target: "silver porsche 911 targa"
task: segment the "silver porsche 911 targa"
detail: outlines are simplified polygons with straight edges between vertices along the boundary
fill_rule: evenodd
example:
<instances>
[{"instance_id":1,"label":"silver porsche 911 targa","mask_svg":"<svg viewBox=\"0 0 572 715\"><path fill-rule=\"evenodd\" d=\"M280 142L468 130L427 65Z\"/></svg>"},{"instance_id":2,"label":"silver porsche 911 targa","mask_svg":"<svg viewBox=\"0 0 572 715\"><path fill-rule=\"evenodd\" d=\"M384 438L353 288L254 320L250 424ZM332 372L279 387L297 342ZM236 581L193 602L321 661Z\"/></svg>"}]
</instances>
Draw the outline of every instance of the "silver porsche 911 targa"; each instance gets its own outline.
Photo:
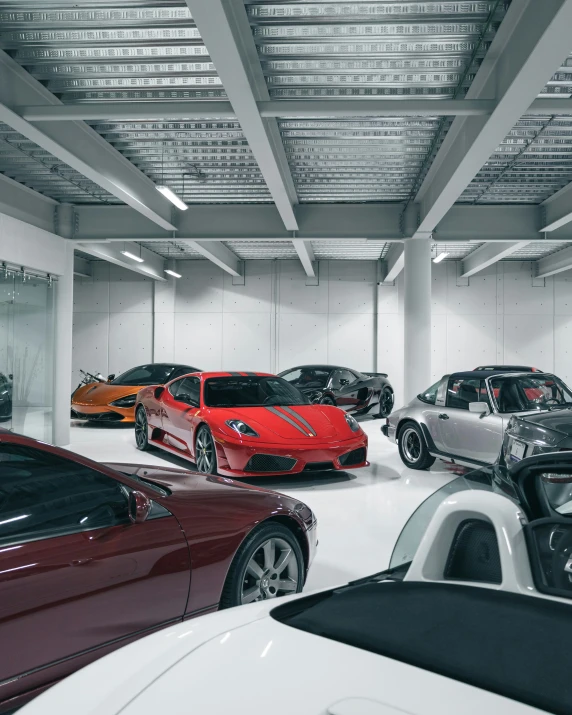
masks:
<instances>
[{"instance_id":1,"label":"silver porsche 911 targa","mask_svg":"<svg viewBox=\"0 0 572 715\"><path fill-rule=\"evenodd\" d=\"M558 377L547 373L521 373L496 371L490 369L445 375L435 384L404 407L393 412L381 430L392 441L397 443L402 461L411 469L428 469L439 458L466 466L481 466L496 463L500 458L515 461L536 453L558 450L562 447L557 438L543 439L543 429L540 425L526 438L524 432L505 442L505 449L501 451L507 427L514 425L513 415L521 418L527 414L565 410L560 419L572 423L572 392Z\"/></svg>"}]
</instances>

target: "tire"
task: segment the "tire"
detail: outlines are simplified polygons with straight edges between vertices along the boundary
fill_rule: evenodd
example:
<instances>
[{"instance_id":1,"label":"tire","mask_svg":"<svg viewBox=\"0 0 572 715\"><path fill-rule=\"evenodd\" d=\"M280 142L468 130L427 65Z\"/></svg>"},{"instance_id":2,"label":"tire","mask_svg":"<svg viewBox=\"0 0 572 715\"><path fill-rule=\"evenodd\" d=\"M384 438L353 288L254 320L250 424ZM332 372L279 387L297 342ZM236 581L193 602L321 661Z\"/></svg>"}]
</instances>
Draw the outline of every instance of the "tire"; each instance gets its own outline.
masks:
<instances>
[{"instance_id":1,"label":"tire","mask_svg":"<svg viewBox=\"0 0 572 715\"><path fill-rule=\"evenodd\" d=\"M195 463L198 471L205 474L217 475L217 461L215 444L210 430L208 426L204 424L199 427L195 442Z\"/></svg>"},{"instance_id":2,"label":"tire","mask_svg":"<svg viewBox=\"0 0 572 715\"><path fill-rule=\"evenodd\" d=\"M419 426L413 422L406 422L400 429L398 439L398 444L400 456L404 464L411 469L420 470L425 470L430 468L435 462L435 458L431 456L428 450L425 439Z\"/></svg>"},{"instance_id":3,"label":"tire","mask_svg":"<svg viewBox=\"0 0 572 715\"><path fill-rule=\"evenodd\" d=\"M327 405L336 406L336 403L334 399L328 395L322 397L319 404Z\"/></svg>"},{"instance_id":4,"label":"tire","mask_svg":"<svg viewBox=\"0 0 572 715\"><path fill-rule=\"evenodd\" d=\"M238 550L227 575L220 602L221 609L274 598L284 595L301 592L305 581L305 563L301 548L295 535L290 529L280 523L270 522L257 527L247 536ZM282 565L282 570L276 569Z\"/></svg>"},{"instance_id":5,"label":"tire","mask_svg":"<svg viewBox=\"0 0 572 715\"><path fill-rule=\"evenodd\" d=\"M394 395L391 389L386 386L382 391L380 398L378 418L384 418L388 417L391 413L394 405Z\"/></svg>"},{"instance_id":6,"label":"tire","mask_svg":"<svg viewBox=\"0 0 572 715\"><path fill-rule=\"evenodd\" d=\"M137 449L141 451L150 451L152 448L149 443L148 434L148 423L145 409L141 406L139 406L136 413L135 424L135 436Z\"/></svg>"}]
</instances>

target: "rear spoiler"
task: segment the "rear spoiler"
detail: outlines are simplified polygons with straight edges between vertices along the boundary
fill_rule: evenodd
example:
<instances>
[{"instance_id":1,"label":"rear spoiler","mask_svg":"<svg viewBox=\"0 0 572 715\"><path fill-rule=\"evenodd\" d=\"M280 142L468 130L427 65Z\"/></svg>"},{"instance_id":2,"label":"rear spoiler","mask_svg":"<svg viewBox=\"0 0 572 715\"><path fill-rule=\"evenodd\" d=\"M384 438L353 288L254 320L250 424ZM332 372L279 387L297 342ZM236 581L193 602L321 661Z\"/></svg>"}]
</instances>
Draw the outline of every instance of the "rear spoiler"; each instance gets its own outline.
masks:
<instances>
[{"instance_id":1,"label":"rear spoiler","mask_svg":"<svg viewBox=\"0 0 572 715\"><path fill-rule=\"evenodd\" d=\"M374 377L381 377L386 378L388 377L388 373L366 372L362 373L367 376Z\"/></svg>"}]
</instances>

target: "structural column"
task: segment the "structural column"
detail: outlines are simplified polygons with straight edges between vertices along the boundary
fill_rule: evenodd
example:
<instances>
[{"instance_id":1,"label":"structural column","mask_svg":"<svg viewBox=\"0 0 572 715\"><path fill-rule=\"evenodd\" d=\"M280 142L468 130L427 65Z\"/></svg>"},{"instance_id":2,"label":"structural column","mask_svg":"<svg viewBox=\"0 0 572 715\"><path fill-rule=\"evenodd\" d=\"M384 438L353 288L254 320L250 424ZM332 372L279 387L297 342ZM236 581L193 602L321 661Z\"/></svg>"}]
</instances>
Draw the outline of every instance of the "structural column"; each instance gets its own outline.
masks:
<instances>
[{"instance_id":1,"label":"structural column","mask_svg":"<svg viewBox=\"0 0 572 715\"><path fill-rule=\"evenodd\" d=\"M404 394L406 403L430 385L431 377L431 245L430 239L406 239L404 243Z\"/></svg>"},{"instance_id":2,"label":"structural column","mask_svg":"<svg viewBox=\"0 0 572 715\"><path fill-rule=\"evenodd\" d=\"M153 307L153 362L171 362L175 360L175 315L177 278L166 274L166 281L154 281L153 288L154 292ZM177 261L170 259L167 264L167 268L175 272L180 270Z\"/></svg>"},{"instance_id":3,"label":"structural column","mask_svg":"<svg viewBox=\"0 0 572 715\"><path fill-rule=\"evenodd\" d=\"M70 444L70 397L72 389L72 353L73 307L74 258L74 247L72 241L65 241L65 258L63 274L59 276L56 288L55 313L54 381L53 404L53 443L59 446ZM65 238L71 238L73 231L73 205L63 204L58 207L58 232Z\"/></svg>"}]
</instances>

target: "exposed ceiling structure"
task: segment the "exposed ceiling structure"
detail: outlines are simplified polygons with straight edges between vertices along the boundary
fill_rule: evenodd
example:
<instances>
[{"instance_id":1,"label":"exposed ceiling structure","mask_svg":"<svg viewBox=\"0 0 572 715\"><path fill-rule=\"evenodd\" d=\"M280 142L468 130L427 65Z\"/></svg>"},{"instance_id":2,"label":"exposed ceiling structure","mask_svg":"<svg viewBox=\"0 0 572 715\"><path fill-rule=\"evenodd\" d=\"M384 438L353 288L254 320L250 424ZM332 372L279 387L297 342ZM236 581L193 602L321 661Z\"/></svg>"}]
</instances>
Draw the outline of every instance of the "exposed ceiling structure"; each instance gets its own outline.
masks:
<instances>
[{"instance_id":1,"label":"exposed ceiling structure","mask_svg":"<svg viewBox=\"0 0 572 715\"><path fill-rule=\"evenodd\" d=\"M159 231L133 232L131 239L164 258L201 259L211 255L179 229L179 212L153 193L155 186L167 186L190 207L217 205L275 205L287 235L245 238L231 226L219 238L214 254L241 260L299 258L310 275L313 260L379 260L387 257L391 243L359 233L349 239L305 238L299 221L303 205L398 205L402 211L401 230L394 240L417 234L431 236L450 205L539 206L550 198L545 214L547 231L572 221L572 202L566 192L572 177L572 50L563 29L572 14L572 0L505 0L115 0L0 0L0 60L24 71L17 81L27 85L27 94L0 79L0 174L59 202L110 209L126 203L159 226ZM82 121L104 141L115 171L81 172L87 158L62 140L66 127L77 129ZM499 251L500 260L538 260L570 244L538 233L538 241L527 240L510 251ZM433 255L446 251L446 260L463 260L482 244L459 237L433 244ZM487 92L487 81L499 87L496 99ZM549 48L560 59L540 61ZM54 127L60 128L60 142L52 145ZM528 84L517 72L522 68L531 76ZM90 134L93 157L100 147ZM521 102L525 114L509 112ZM468 164L458 180L461 160ZM464 156L458 155L458 146L467 145ZM39 99L29 100L31 86ZM493 132L504 123L509 131Z\"/></svg>"}]
</instances>

